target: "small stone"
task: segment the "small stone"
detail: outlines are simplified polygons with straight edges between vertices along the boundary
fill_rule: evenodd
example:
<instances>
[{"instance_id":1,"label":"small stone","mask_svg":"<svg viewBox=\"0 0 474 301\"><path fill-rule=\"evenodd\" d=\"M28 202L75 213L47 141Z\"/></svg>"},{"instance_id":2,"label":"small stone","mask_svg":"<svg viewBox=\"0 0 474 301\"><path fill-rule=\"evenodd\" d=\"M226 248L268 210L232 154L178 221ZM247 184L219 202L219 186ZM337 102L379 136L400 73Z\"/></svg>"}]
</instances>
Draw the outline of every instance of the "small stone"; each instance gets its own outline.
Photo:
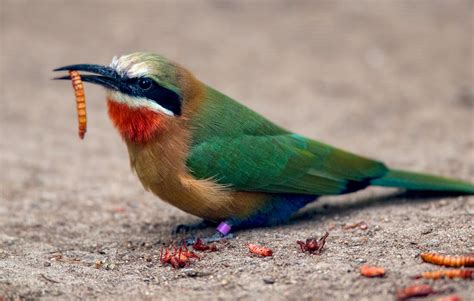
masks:
<instances>
[{"instance_id":1,"label":"small stone","mask_svg":"<svg viewBox=\"0 0 474 301\"><path fill-rule=\"evenodd\" d=\"M96 269L100 269L102 267L103 263L103 261L99 260L97 260L94 265Z\"/></svg>"},{"instance_id":2,"label":"small stone","mask_svg":"<svg viewBox=\"0 0 474 301\"><path fill-rule=\"evenodd\" d=\"M361 263L365 263L368 261L362 258L359 258L355 260L356 262Z\"/></svg>"},{"instance_id":3,"label":"small stone","mask_svg":"<svg viewBox=\"0 0 474 301\"><path fill-rule=\"evenodd\" d=\"M448 202L445 200L441 200L441 202L440 200L438 204L440 208L441 207L448 205Z\"/></svg>"},{"instance_id":4,"label":"small stone","mask_svg":"<svg viewBox=\"0 0 474 301\"><path fill-rule=\"evenodd\" d=\"M44 264L44 267L50 267L51 265L51 263L49 262L44 262L43 266Z\"/></svg>"},{"instance_id":5,"label":"small stone","mask_svg":"<svg viewBox=\"0 0 474 301\"><path fill-rule=\"evenodd\" d=\"M52 261L59 261L63 259L63 255L60 253L54 253L50 259Z\"/></svg>"},{"instance_id":6,"label":"small stone","mask_svg":"<svg viewBox=\"0 0 474 301\"><path fill-rule=\"evenodd\" d=\"M185 269L184 272L187 277L195 278L196 277L202 277L211 275L211 273L206 271L200 271L192 269Z\"/></svg>"},{"instance_id":7,"label":"small stone","mask_svg":"<svg viewBox=\"0 0 474 301\"><path fill-rule=\"evenodd\" d=\"M428 228L424 229L421 233L423 235L429 234L429 233L433 232L433 228Z\"/></svg>"},{"instance_id":8,"label":"small stone","mask_svg":"<svg viewBox=\"0 0 474 301\"><path fill-rule=\"evenodd\" d=\"M275 282L275 280L271 277L265 277L264 279L263 277L263 282L266 284L274 284Z\"/></svg>"},{"instance_id":9,"label":"small stone","mask_svg":"<svg viewBox=\"0 0 474 301\"><path fill-rule=\"evenodd\" d=\"M196 277L198 276L198 272L197 271L192 269L187 269L189 270L185 270L185 275L188 277Z\"/></svg>"}]
</instances>

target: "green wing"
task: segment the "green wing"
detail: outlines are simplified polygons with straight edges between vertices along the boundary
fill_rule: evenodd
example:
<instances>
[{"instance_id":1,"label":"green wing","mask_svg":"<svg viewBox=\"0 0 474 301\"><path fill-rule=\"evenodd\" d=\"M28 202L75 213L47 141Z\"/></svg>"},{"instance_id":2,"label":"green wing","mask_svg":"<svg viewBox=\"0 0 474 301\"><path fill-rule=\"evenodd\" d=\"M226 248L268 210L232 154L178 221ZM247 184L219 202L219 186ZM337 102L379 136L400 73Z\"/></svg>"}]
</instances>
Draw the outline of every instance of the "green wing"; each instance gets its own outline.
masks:
<instances>
[{"instance_id":1,"label":"green wing","mask_svg":"<svg viewBox=\"0 0 474 301\"><path fill-rule=\"evenodd\" d=\"M291 193L317 195L336 194L355 190L365 187L371 179L383 176L387 171L386 167L381 163L352 154L294 134L274 124L258 114L208 86L205 100L200 110L193 120L193 137L187 161L187 165L194 176L201 179L212 178L219 183L230 186L238 190L278 193Z\"/></svg>"},{"instance_id":2,"label":"green wing","mask_svg":"<svg viewBox=\"0 0 474 301\"><path fill-rule=\"evenodd\" d=\"M229 185L237 190L256 191L275 193L291 193L317 195L337 194L357 190L358 183L364 187L368 184L368 180L382 176L387 172L383 164L351 154L318 142L306 139L294 134L266 136L219 137L199 144L192 148L187 163L192 173L199 178L212 178L222 184Z\"/></svg>"}]
</instances>

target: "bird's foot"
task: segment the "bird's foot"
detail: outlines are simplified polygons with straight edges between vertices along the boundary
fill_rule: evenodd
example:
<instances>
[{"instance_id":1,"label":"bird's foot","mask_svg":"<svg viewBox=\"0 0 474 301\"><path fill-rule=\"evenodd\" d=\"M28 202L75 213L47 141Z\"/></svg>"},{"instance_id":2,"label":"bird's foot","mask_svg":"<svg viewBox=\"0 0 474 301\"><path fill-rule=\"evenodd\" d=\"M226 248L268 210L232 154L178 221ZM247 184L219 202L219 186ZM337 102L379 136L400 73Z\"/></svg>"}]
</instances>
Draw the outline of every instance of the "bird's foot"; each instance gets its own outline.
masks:
<instances>
[{"instance_id":1,"label":"bird's foot","mask_svg":"<svg viewBox=\"0 0 474 301\"><path fill-rule=\"evenodd\" d=\"M204 220L201 221L196 223L190 224L180 224L175 227L172 231L172 235L175 236L181 233L188 233L195 230L198 230L213 226L214 224L211 222Z\"/></svg>"},{"instance_id":2,"label":"bird's foot","mask_svg":"<svg viewBox=\"0 0 474 301\"><path fill-rule=\"evenodd\" d=\"M225 236L218 232L217 232L211 236L203 238L199 238L204 244L214 243L215 242L219 242L223 240L227 240L230 239L235 238L235 235L232 233L230 233L226 235ZM193 245L196 243L197 239L197 238L190 238L185 240L185 244L188 245Z\"/></svg>"},{"instance_id":3,"label":"bird's foot","mask_svg":"<svg viewBox=\"0 0 474 301\"><path fill-rule=\"evenodd\" d=\"M232 225L230 222L221 222L216 229L216 233L210 237L202 238L201 239L205 244L210 243L217 242L226 239L231 239L235 237L232 233L230 233ZM185 242L188 245L192 245L196 242L197 238L186 239Z\"/></svg>"}]
</instances>

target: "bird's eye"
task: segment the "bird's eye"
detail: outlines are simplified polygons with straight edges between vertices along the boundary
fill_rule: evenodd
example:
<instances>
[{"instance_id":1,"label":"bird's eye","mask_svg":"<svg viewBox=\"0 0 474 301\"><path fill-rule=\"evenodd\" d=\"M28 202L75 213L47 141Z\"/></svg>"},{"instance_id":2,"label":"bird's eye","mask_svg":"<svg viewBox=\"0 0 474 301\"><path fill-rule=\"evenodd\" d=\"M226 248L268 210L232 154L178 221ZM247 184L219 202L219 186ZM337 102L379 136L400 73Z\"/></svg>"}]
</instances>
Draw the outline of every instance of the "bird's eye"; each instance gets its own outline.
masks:
<instances>
[{"instance_id":1,"label":"bird's eye","mask_svg":"<svg viewBox=\"0 0 474 301\"><path fill-rule=\"evenodd\" d=\"M146 90L150 89L152 86L152 80L151 80L147 78L140 78L138 81L138 85L141 89Z\"/></svg>"}]
</instances>

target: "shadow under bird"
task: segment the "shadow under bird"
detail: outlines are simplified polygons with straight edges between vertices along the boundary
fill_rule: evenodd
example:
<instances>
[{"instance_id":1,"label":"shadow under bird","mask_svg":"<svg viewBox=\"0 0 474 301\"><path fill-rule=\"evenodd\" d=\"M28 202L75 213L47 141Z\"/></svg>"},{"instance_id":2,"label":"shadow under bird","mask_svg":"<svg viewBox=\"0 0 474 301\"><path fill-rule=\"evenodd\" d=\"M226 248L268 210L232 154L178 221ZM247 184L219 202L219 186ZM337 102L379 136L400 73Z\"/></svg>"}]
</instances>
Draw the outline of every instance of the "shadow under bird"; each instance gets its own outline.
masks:
<instances>
[{"instance_id":1,"label":"shadow under bird","mask_svg":"<svg viewBox=\"0 0 474 301\"><path fill-rule=\"evenodd\" d=\"M218 225L214 239L227 235L234 229L274 225L285 222L299 209L323 195L335 195L354 192L370 185L403 188L409 190L474 194L474 184L442 177L393 169L378 161L363 157L293 133L275 124L253 111L195 78L191 72L179 65L159 55L148 53L135 53L115 58L109 66L82 64L64 66L54 71L85 71L93 74L82 75L83 81L101 85L106 89L108 114L127 146L131 164L144 187L165 201L186 212ZM70 79L69 75L55 79Z\"/></svg>"}]
</instances>

